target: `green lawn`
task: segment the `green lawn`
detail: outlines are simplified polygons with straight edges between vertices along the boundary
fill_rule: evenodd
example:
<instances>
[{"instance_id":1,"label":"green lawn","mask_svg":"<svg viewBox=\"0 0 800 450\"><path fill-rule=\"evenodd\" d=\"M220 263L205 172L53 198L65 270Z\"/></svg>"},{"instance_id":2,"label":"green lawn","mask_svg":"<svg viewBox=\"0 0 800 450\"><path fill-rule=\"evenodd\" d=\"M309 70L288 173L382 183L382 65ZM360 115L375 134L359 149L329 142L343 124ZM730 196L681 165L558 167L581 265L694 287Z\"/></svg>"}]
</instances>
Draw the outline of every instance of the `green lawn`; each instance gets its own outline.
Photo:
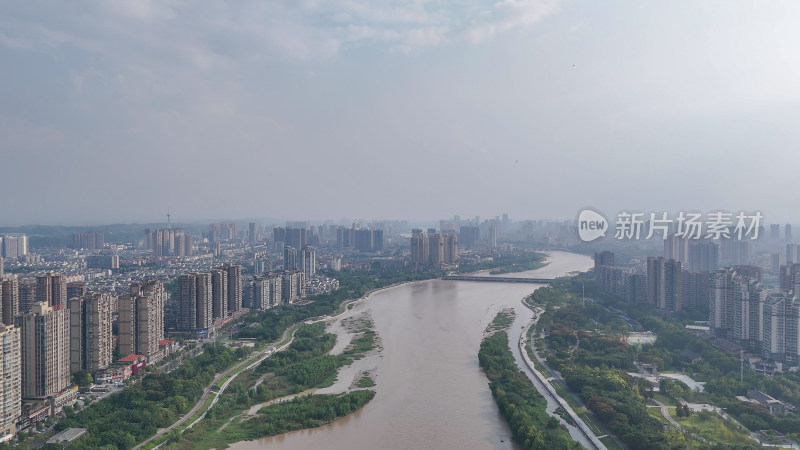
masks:
<instances>
[{"instance_id":1,"label":"green lawn","mask_svg":"<svg viewBox=\"0 0 800 450\"><path fill-rule=\"evenodd\" d=\"M661 413L661 411L659 407L648 407L647 409L649 414L654 417L655 417L660 421L665 424L669 423L667 421Z\"/></svg>"},{"instance_id":2,"label":"green lawn","mask_svg":"<svg viewBox=\"0 0 800 450\"><path fill-rule=\"evenodd\" d=\"M668 396L660 392L654 392L654 399L655 399L666 405L671 406L676 406L677 404L675 400Z\"/></svg>"},{"instance_id":3,"label":"green lawn","mask_svg":"<svg viewBox=\"0 0 800 450\"><path fill-rule=\"evenodd\" d=\"M746 433L738 430L736 425L721 418L718 414L710 412L698 413L694 413L687 417L678 418L674 410L670 409L670 413L675 420L688 430L700 436L713 442L731 445L735 445L752 444L753 442Z\"/></svg>"}]
</instances>

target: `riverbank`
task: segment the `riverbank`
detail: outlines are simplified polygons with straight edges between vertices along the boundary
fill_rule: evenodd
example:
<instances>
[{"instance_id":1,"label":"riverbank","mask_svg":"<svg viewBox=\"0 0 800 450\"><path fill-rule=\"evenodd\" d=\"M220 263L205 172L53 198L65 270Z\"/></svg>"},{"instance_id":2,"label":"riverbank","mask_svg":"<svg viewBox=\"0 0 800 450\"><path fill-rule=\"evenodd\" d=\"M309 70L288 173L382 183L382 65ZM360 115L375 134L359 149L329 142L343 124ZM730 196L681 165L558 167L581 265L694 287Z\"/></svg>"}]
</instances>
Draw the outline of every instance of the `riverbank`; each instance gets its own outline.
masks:
<instances>
[{"instance_id":1,"label":"riverbank","mask_svg":"<svg viewBox=\"0 0 800 450\"><path fill-rule=\"evenodd\" d=\"M217 408L209 409L207 417L194 428L168 444L167 449L195 448L199 444L223 449L230 444L328 424L361 408L374 397L375 391L353 386L357 382L354 375L346 381L342 376L342 371L376 350L380 341L373 330L371 318L362 314L345 320L347 328L354 336L345 348L332 355L336 340L335 335L325 332L325 324L303 325L296 333L295 340L286 352L275 353L241 375L235 386L220 400Z\"/></svg>"},{"instance_id":2,"label":"riverbank","mask_svg":"<svg viewBox=\"0 0 800 450\"><path fill-rule=\"evenodd\" d=\"M474 283L434 279L422 283L412 282L371 293L368 302L363 298L351 306L353 315L370 311L382 342L383 352L375 373L377 396L361 410L319 428L297 431L278 436L233 444L231 448L235 450L315 448L319 447L333 450L383 448L390 450L412 448L519 449L513 442L511 429L503 418L487 384L488 380L478 364L477 358L483 334L497 312L507 308L515 309L516 316L508 330L511 340L516 344L522 326L530 320L533 313L518 302L538 286L519 283ZM555 251L550 254L547 266L533 273L544 278L554 278L576 270L583 271L593 266L591 260L581 255ZM514 344L511 350L519 368L526 368Z\"/></svg>"},{"instance_id":3,"label":"riverbank","mask_svg":"<svg viewBox=\"0 0 800 450\"><path fill-rule=\"evenodd\" d=\"M526 448L544 448L550 445L554 448L579 450L583 447L572 439L564 426L559 424L559 420L546 412L547 401L536 390L530 380L520 372L508 346L508 334L502 324L509 321L499 313L490 326L489 335L482 340L478 356L480 365L489 380L490 389L500 411L512 429L514 439L517 444Z\"/></svg>"},{"instance_id":4,"label":"riverbank","mask_svg":"<svg viewBox=\"0 0 800 450\"><path fill-rule=\"evenodd\" d=\"M540 382L547 390L550 396L559 404L561 408L569 418L572 426L577 426L586 439L590 442L595 449L601 450L605 450L606 446L600 440L586 423L583 418L579 416L569 404L557 391L549 380L549 377L542 373L532 359L530 358L526 349L531 330L535 327L541 315L542 311L528 304L527 299L523 299L522 303L534 312L534 317L529 324L523 327L523 332L520 336L518 347L527 366Z\"/></svg>"}]
</instances>

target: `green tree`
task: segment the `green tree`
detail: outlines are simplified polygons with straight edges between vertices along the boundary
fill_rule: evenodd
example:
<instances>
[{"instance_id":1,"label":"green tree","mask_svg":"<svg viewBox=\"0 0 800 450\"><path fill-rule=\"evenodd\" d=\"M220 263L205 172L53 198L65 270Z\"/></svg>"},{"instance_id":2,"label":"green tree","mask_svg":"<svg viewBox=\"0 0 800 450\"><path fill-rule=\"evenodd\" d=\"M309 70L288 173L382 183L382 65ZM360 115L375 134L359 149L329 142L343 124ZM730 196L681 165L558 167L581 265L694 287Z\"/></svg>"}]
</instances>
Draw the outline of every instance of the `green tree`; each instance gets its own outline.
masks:
<instances>
[{"instance_id":1,"label":"green tree","mask_svg":"<svg viewBox=\"0 0 800 450\"><path fill-rule=\"evenodd\" d=\"M74 383L81 387L86 387L93 383L93 378L90 372L84 371L80 371L75 373L72 377Z\"/></svg>"}]
</instances>

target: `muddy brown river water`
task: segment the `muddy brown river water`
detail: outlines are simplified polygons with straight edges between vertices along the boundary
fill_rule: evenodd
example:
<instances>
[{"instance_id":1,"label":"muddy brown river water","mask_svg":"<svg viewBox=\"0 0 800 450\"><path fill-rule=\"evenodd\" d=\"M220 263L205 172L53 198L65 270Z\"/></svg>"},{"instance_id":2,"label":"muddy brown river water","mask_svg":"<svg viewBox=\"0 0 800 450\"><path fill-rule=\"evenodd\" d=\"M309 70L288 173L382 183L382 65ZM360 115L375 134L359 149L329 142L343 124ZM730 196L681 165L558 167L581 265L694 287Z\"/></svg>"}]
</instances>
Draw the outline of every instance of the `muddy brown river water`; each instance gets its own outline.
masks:
<instances>
[{"instance_id":1,"label":"muddy brown river water","mask_svg":"<svg viewBox=\"0 0 800 450\"><path fill-rule=\"evenodd\" d=\"M377 360L375 398L361 410L326 426L253 441L239 442L230 447L235 450L276 449L513 449L510 430L500 414L488 387L488 381L478 365L477 355L484 331L496 312L507 307L515 308L516 318L509 331L510 346L521 369L528 373L517 348L522 326L530 321L533 313L521 304L521 299L542 285L518 283L499 283L432 280L403 285L376 293L371 299L355 306L347 316L369 312L382 342L383 349ZM534 271L503 275L550 278L576 271L587 271L593 264L588 256L551 251L547 266ZM580 434L571 429L572 437L579 438Z\"/></svg>"}]
</instances>

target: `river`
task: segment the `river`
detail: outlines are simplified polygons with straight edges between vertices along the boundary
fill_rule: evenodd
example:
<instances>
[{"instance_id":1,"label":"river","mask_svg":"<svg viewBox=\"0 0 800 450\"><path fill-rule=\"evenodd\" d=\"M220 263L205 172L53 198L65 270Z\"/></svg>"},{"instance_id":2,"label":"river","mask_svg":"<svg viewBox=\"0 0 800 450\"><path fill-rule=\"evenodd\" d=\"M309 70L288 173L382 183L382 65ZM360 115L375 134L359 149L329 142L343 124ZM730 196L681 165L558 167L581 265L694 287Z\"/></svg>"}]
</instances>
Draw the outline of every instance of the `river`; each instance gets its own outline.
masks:
<instances>
[{"instance_id":1,"label":"river","mask_svg":"<svg viewBox=\"0 0 800 450\"><path fill-rule=\"evenodd\" d=\"M521 368L532 377L521 358L517 344L524 324L530 321L532 313L519 301L541 285L518 283L500 283L430 280L402 285L376 293L370 300L356 305L345 317L369 313L382 342L382 352L376 357L376 397L361 410L326 426L253 441L238 442L230 447L235 450L324 448L329 449L513 449L510 430L499 412L488 387L488 381L478 365L477 355L484 331L497 311L509 307L516 309L516 318L509 331L510 347ZM587 271L593 264L588 256L555 251L550 253L547 266L537 270L503 276L534 276L544 278L556 277L575 271ZM580 434L571 428L572 437L579 438Z\"/></svg>"}]
</instances>

